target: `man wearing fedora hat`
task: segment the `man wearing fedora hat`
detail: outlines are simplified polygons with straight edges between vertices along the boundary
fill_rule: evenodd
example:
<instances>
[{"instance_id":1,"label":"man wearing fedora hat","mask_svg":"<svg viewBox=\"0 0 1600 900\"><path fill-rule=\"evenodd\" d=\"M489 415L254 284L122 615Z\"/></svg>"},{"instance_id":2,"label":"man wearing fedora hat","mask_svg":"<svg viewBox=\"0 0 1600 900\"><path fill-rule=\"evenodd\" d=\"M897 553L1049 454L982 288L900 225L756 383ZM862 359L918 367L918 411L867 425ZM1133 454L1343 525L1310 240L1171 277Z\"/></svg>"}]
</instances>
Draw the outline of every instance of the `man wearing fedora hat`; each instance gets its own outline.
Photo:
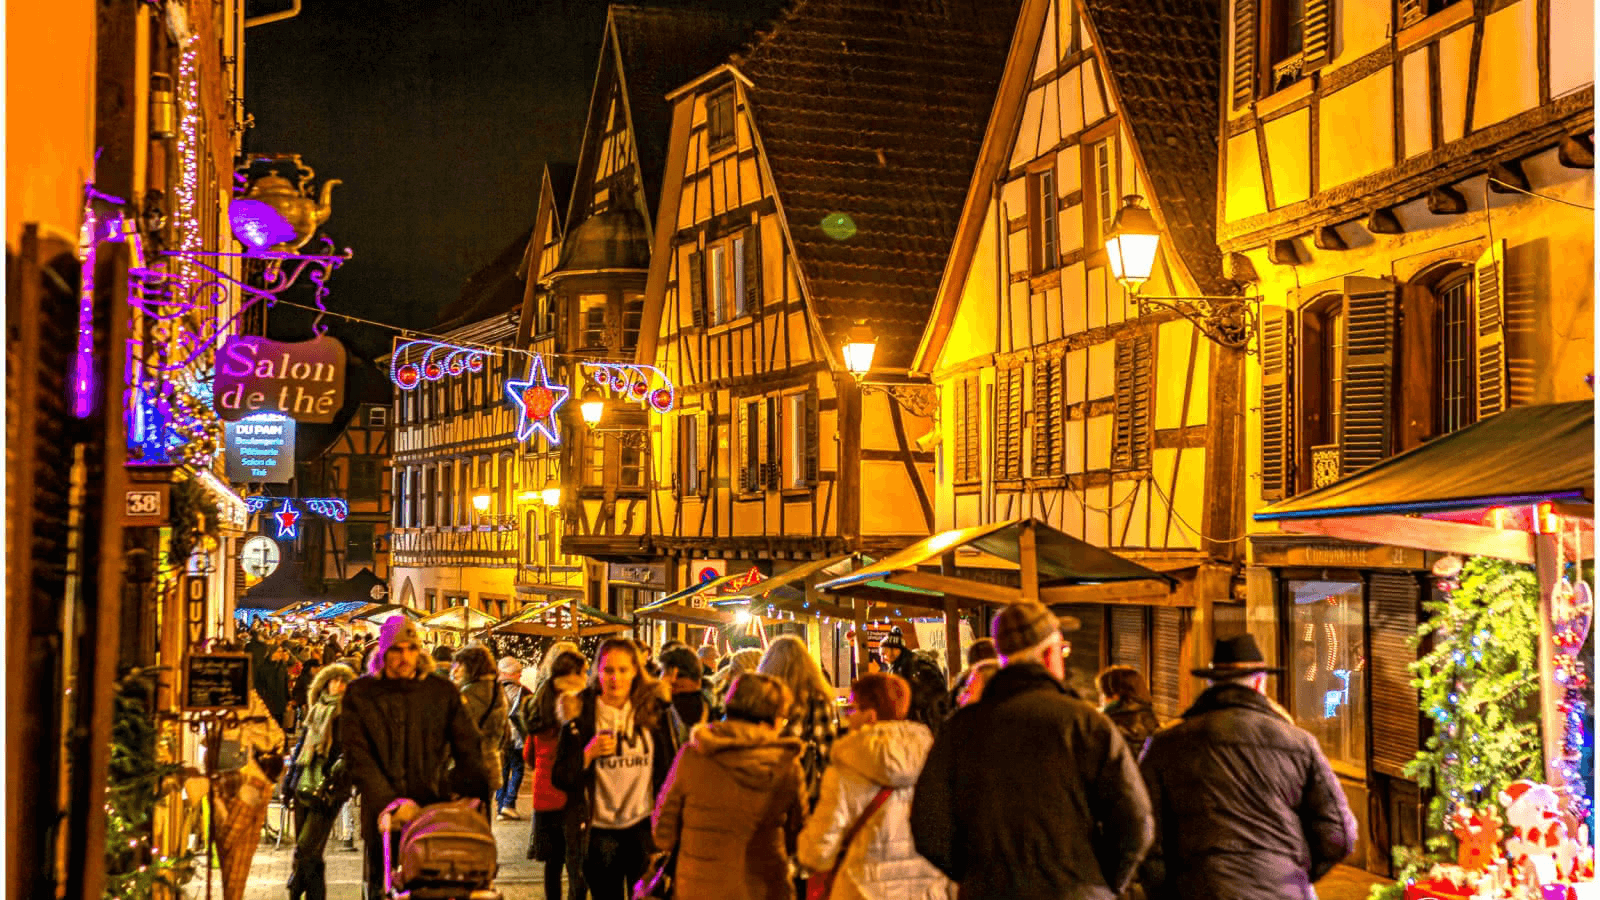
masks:
<instances>
[{"instance_id":1,"label":"man wearing fedora hat","mask_svg":"<svg viewBox=\"0 0 1600 900\"><path fill-rule=\"evenodd\" d=\"M915 789L911 819L916 850L959 885L961 900L1112 900L1127 886L1152 839L1150 806L1133 756L1113 723L1064 684L1065 666L1060 621L1046 606L1027 600L1008 607L995 617L993 631L1003 668L989 679L980 700L955 712L935 740Z\"/></svg>"},{"instance_id":2,"label":"man wearing fedora hat","mask_svg":"<svg viewBox=\"0 0 1600 900\"><path fill-rule=\"evenodd\" d=\"M1236 900L1315 900L1313 884L1353 851L1357 827L1333 771L1315 738L1294 724L1289 714L1265 695L1268 674L1282 671L1268 665L1253 636L1247 634L1216 641L1210 667L1192 670L1211 684L1182 716L1182 721L1154 735L1141 766L1156 815L1156 838L1141 870L1141 880L1151 900L1198 900L1225 897Z\"/></svg>"}]
</instances>

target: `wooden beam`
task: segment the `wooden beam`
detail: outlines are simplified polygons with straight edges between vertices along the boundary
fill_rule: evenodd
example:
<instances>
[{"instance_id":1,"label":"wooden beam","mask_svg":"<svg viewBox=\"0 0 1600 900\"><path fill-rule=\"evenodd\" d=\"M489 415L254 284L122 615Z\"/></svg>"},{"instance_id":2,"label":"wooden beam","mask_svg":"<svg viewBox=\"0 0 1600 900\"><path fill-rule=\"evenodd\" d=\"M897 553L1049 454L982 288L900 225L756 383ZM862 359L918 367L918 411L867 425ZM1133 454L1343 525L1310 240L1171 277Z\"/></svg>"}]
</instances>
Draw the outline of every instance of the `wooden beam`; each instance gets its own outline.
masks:
<instances>
[{"instance_id":1,"label":"wooden beam","mask_svg":"<svg viewBox=\"0 0 1600 900\"><path fill-rule=\"evenodd\" d=\"M1033 522L1028 520L1022 524L1019 536L1019 562L1021 569L1021 592L1024 600L1036 601L1039 596L1039 589L1037 543Z\"/></svg>"},{"instance_id":2,"label":"wooden beam","mask_svg":"<svg viewBox=\"0 0 1600 900\"><path fill-rule=\"evenodd\" d=\"M1532 536L1525 532L1402 516L1380 515L1376 516L1288 520L1279 524L1287 531L1321 535L1359 542L1460 554L1488 556L1526 564L1534 561Z\"/></svg>"},{"instance_id":3,"label":"wooden beam","mask_svg":"<svg viewBox=\"0 0 1600 900\"><path fill-rule=\"evenodd\" d=\"M1374 234L1385 234L1392 235L1401 234L1405 231L1398 220L1389 208L1378 208L1373 211L1367 221L1365 226L1368 231Z\"/></svg>"},{"instance_id":4,"label":"wooden beam","mask_svg":"<svg viewBox=\"0 0 1600 900\"><path fill-rule=\"evenodd\" d=\"M853 677L857 677L864 672L869 656L869 650L866 633L866 624L869 601L859 597L854 599L853 619L856 648L857 671Z\"/></svg>"},{"instance_id":5,"label":"wooden beam","mask_svg":"<svg viewBox=\"0 0 1600 900\"><path fill-rule=\"evenodd\" d=\"M1023 594L1017 590L1003 586L919 571L893 572L883 580L894 584L1007 605L1023 600ZM908 601L909 605L923 606L928 602L920 597L916 602Z\"/></svg>"},{"instance_id":6,"label":"wooden beam","mask_svg":"<svg viewBox=\"0 0 1600 900\"><path fill-rule=\"evenodd\" d=\"M1068 603L1095 603L1173 606L1192 606L1195 600L1188 594L1174 592L1165 581L1145 579L1095 584L1067 585L1043 588L1040 592L1040 601L1048 605Z\"/></svg>"},{"instance_id":7,"label":"wooden beam","mask_svg":"<svg viewBox=\"0 0 1600 900\"><path fill-rule=\"evenodd\" d=\"M1223 262L1224 277L1234 281L1250 283L1259 282L1260 278L1253 265L1245 254L1237 252L1224 254Z\"/></svg>"},{"instance_id":8,"label":"wooden beam","mask_svg":"<svg viewBox=\"0 0 1600 900\"><path fill-rule=\"evenodd\" d=\"M944 606L944 617L947 658L947 674L952 677L962 670L962 651L961 647L959 607L956 597L946 594ZM940 561L941 575L954 578L956 569L955 553L953 549L941 556Z\"/></svg>"},{"instance_id":9,"label":"wooden beam","mask_svg":"<svg viewBox=\"0 0 1600 900\"><path fill-rule=\"evenodd\" d=\"M1553 599L1555 591L1561 580L1559 538L1558 534L1540 534L1533 537L1535 565L1539 588L1539 638L1537 660L1541 699L1539 703L1542 740L1546 765L1545 782L1559 791L1564 783L1560 767L1565 723L1557 702L1558 690L1554 676L1555 643L1553 627Z\"/></svg>"},{"instance_id":10,"label":"wooden beam","mask_svg":"<svg viewBox=\"0 0 1600 900\"><path fill-rule=\"evenodd\" d=\"M1340 234L1335 225L1325 225L1316 230L1314 240L1314 245L1317 249L1335 251L1348 250L1348 244Z\"/></svg>"},{"instance_id":11,"label":"wooden beam","mask_svg":"<svg viewBox=\"0 0 1600 900\"><path fill-rule=\"evenodd\" d=\"M1426 196L1426 207L1430 213L1438 215L1465 213L1467 208L1465 198L1460 192L1449 186L1439 186L1430 190Z\"/></svg>"},{"instance_id":12,"label":"wooden beam","mask_svg":"<svg viewBox=\"0 0 1600 900\"><path fill-rule=\"evenodd\" d=\"M1490 180L1488 186L1491 192L1504 194L1530 190L1530 185L1519 160L1511 159L1494 163L1489 167L1487 174Z\"/></svg>"},{"instance_id":13,"label":"wooden beam","mask_svg":"<svg viewBox=\"0 0 1600 900\"><path fill-rule=\"evenodd\" d=\"M1267 255L1268 261L1275 265L1284 266L1300 265L1302 261L1294 238L1272 240L1267 246Z\"/></svg>"},{"instance_id":14,"label":"wooden beam","mask_svg":"<svg viewBox=\"0 0 1600 900\"><path fill-rule=\"evenodd\" d=\"M1578 135L1564 137L1558 147L1558 160L1563 167L1578 169L1594 169L1594 156L1592 139L1587 135Z\"/></svg>"}]
</instances>

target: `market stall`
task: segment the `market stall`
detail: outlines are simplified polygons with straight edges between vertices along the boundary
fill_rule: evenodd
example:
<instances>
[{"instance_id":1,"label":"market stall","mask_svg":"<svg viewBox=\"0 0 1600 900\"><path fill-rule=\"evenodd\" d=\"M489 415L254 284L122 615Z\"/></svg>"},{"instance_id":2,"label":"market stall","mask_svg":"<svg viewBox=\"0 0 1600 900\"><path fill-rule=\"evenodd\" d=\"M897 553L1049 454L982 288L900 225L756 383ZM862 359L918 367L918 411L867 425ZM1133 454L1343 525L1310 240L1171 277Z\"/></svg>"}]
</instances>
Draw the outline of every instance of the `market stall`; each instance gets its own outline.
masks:
<instances>
[{"instance_id":1,"label":"market stall","mask_svg":"<svg viewBox=\"0 0 1600 900\"><path fill-rule=\"evenodd\" d=\"M486 632L492 634L518 634L542 637L577 639L581 637L604 636L626 632L630 626L629 621L575 601L562 599L530 606L518 613L487 627Z\"/></svg>"},{"instance_id":2,"label":"market stall","mask_svg":"<svg viewBox=\"0 0 1600 900\"><path fill-rule=\"evenodd\" d=\"M1434 649L1410 667L1422 686L1421 708L1435 723L1435 735L1413 764L1435 781L1440 796L1429 823L1437 834L1454 834L1458 858L1418 856L1406 895L1450 897L1567 896L1565 885L1593 881L1593 856L1585 837L1592 819L1592 734L1585 733L1593 702L1589 674L1581 654L1592 626L1594 440L1592 400L1510 409L1318 489L1262 509L1253 518L1295 532L1442 554L1433 564L1438 599L1428 604ZM1486 701L1480 682L1502 696L1534 695L1538 732L1519 742L1517 700ZM1519 635L1509 629L1524 616L1535 676L1512 651ZM1505 760L1483 771L1472 768L1492 751ZM1505 825L1512 829L1503 853L1498 842ZM1537 847L1527 843L1530 830L1541 839Z\"/></svg>"},{"instance_id":3,"label":"market stall","mask_svg":"<svg viewBox=\"0 0 1600 900\"><path fill-rule=\"evenodd\" d=\"M439 633L444 642L454 646L464 645L466 635L493 625L500 621L494 615L463 605L450 607L437 613L425 616L418 621L419 626L430 631Z\"/></svg>"}]
</instances>

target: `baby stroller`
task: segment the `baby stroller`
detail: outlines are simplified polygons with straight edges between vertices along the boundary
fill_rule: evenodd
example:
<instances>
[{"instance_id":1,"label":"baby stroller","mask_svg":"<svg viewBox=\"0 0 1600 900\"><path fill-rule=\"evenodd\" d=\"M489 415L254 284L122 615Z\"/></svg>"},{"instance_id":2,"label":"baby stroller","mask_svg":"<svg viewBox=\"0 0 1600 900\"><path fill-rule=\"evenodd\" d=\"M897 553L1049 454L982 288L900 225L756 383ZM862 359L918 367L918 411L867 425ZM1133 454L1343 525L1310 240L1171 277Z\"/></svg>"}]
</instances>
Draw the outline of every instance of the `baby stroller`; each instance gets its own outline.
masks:
<instances>
[{"instance_id":1,"label":"baby stroller","mask_svg":"<svg viewBox=\"0 0 1600 900\"><path fill-rule=\"evenodd\" d=\"M489 823L474 801L459 800L424 807L413 820L405 825L397 841L386 835L384 846L385 897L391 900L502 900L502 894L492 886L498 868L496 843Z\"/></svg>"}]
</instances>

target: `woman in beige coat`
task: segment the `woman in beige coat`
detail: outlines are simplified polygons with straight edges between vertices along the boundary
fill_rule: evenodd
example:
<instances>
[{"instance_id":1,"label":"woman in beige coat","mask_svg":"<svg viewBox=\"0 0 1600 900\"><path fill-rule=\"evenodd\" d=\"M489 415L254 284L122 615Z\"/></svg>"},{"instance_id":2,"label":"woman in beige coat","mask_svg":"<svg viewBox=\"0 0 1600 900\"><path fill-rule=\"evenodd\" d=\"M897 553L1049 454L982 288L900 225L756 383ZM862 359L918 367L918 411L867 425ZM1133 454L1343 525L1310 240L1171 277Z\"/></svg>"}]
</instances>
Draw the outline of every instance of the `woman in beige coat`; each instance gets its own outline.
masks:
<instances>
[{"instance_id":1,"label":"woman in beige coat","mask_svg":"<svg viewBox=\"0 0 1600 900\"><path fill-rule=\"evenodd\" d=\"M909 819L915 785L934 739L926 725L905 719L911 702L911 689L904 679L886 672L864 675L853 684L848 713L849 733L832 744L832 763L823 775L819 802L798 840L798 860L810 872L826 872L838 865L844 837L866 812L880 790L889 789L888 797L857 831L844 852L829 900L945 900L955 897L955 886L915 850Z\"/></svg>"},{"instance_id":2,"label":"woman in beige coat","mask_svg":"<svg viewBox=\"0 0 1600 900\"><path fill-rule=\"evenodd\" d=\"M787 862L803 817L799 739L781 736L778 722L790 704L787 688L777 679L749 671L736 677L726 699L726 721L697 725L674 763L653 818L653 837L659 851L678 850L672 894L679 898L717 898L721 900L791 900L795 896Z\"/></svg>"}]
</instances>

